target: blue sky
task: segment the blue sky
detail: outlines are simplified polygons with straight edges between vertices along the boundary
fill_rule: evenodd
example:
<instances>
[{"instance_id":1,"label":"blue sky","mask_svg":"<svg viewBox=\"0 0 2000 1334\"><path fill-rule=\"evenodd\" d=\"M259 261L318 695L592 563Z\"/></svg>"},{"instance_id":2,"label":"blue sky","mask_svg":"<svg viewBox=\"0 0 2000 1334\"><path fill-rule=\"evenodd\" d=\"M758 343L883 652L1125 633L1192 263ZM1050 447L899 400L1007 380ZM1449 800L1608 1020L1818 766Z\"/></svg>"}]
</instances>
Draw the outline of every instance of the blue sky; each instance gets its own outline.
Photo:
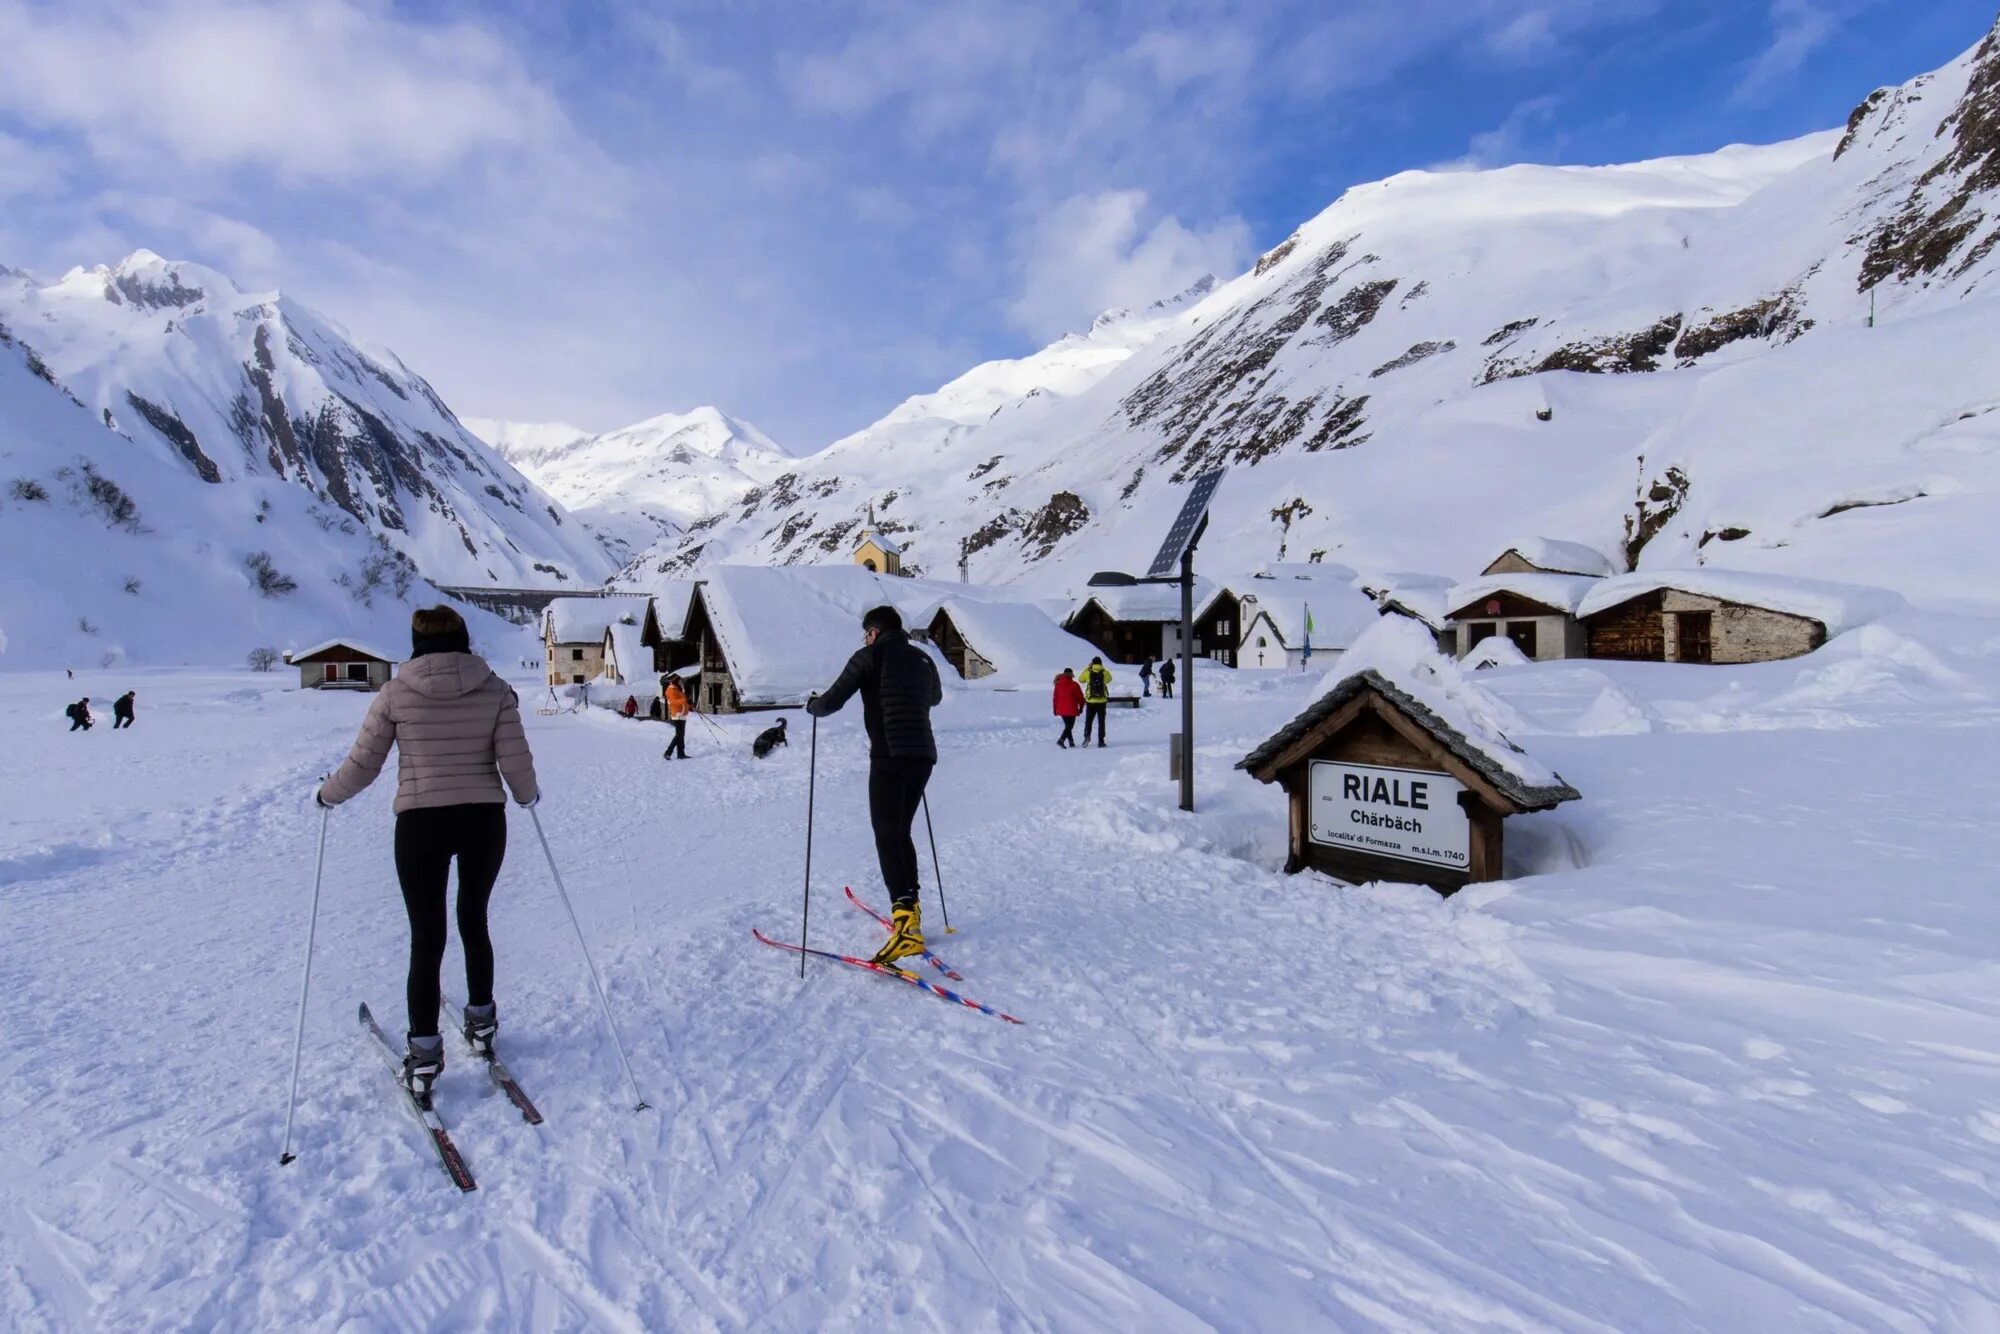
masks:
<instances>
[{"instance_id":1,"label":"blue sky","mask_svg":"<svg viewBox=\"0 0 2000 1334\"><path fill-rule=\"evenodd\" d=\"M1868 90L1938 67L1975 43L1995 20L1995 0L1274 0L1256 4L1032 0L711 0L707 3L323 0L0 1L0 262L49 274L147 247L294 293L363 336L393 347L462 413L608 427L712 401L798 448L815 448L982 359L1031 351L1103 308L1166 296L1207 271L1233 273L1354 184L1413 167L1628 160L1780 139L1837 125Z\"/></svg>"}]
</instances>

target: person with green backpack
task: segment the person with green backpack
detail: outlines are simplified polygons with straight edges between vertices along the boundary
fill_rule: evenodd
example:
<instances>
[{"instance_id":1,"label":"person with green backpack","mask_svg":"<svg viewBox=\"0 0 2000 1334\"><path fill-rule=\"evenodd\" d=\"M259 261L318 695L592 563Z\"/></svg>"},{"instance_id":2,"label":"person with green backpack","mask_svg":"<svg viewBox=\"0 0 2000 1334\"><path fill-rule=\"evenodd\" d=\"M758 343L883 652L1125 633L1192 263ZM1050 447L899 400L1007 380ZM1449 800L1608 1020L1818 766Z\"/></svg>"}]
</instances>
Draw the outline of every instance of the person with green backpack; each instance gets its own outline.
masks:
<instances>
[{"instance_id":1,"label":"person with green backpack","mask_svg":"<svg viewBox=\"0 0 2000 1334\"><path fill-rule=\"evenodd\" d=\"M1089 746L1094 721L1097 737L1097 743L1100 748L1106 746L1106 714L1110 696L1110 686L1113 676L1100 657L1094 656L1081 677L1085 704L1084 745Z\"/></svg>"}]
</instances>

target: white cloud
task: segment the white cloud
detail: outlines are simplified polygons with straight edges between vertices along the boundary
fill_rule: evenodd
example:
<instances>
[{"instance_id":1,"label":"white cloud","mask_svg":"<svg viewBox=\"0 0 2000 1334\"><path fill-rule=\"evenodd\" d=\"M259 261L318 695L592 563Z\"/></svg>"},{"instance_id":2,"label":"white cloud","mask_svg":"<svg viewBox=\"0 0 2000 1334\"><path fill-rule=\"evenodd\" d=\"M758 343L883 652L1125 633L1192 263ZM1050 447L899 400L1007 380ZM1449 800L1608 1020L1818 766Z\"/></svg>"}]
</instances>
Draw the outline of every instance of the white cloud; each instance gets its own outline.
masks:
<instances>
[{"instance_id":1,"label":"white cloud","mask_svg":"<svg viewBox=\"0 0 2000 1334\"><path fill-rule=\"evenodd\" d=\"M1732 94L1732 102L1743 104L1764 101L1775 91L1775 86L1797 73L1814 52L1836 32L1845 16L1825 0L1771 0L1768 13L1773 33L1769 42L1751 63Z\"/></svg>"},{"instance_id":2,"label":"white cloud","mask_svg":"<svg viewBox=\"0 0 2000 1334\"><path fill-rule=\"evenodd\" d=\"M30 124L78 133L105 159L127 162L161 153L194 168L256 167L302 183L430 174L488 149L544 148L574 136L558 104L530 79L507 44L471 24L416 24L355 0L291 0L273 5L236 0L167 0L140 6L81 0L58 6L0 0L0 106Z\"/></svg>"},{"instance_id":3,"label":"white cloud","mask_svg":"<svg viewBox=\"0 0 2000 1334\"><path fill-rule=\"evenodd\" d=\"M1552 95L1544 95L1517 104L1498 127L1472 135L1464 154L1456 159L1432 165L1429 169L1435 171L1461 171L1480 170L1517 163L1537 156L1529 147L1531 134L1553 121L1559 99Z\"/></svg>"},{"instance_id":4,"label":"white cloud","mask_svg":"<svg viewBox=\"0 0 2000 1334\"><path fill-rule=\"evenodd\" d=\"M18 196L52 191L59 186L62 178L61 160L56 154L0 130L0 200Z\"/></svg>"},{"instance_id":5,"label":"white cloud","mask_svg":"<svg viewBox=\"0 0 2000 1334\"><path fill-rule=\"evenodd\" d=\"M1146 223L1150 204L1144 191L1124 190L1070 198L1038 221L1028 235L1020 257L1020 289L1008 306L1009 316L1024 332L1046 340L1083 326L1104 309L1141 306L1177 294L1207 274L1232 275L1244 266L1252 250L1250 230L1240 218L1230 217L1201 230L1191 230L1171 215Z\"/></svg>"}]
</instances>

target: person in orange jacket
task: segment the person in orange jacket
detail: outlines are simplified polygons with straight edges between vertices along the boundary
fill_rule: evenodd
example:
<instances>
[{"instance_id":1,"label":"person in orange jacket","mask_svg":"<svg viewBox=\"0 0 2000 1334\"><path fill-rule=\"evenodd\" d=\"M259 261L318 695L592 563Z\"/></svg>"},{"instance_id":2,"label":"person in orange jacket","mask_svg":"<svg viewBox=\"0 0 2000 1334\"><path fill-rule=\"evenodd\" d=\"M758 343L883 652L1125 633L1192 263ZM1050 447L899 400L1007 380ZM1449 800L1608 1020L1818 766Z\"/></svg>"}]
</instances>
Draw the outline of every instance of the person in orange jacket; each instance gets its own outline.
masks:
<instances>
[{"instance_id":1,"label":"person in orange jacket","mask_svg":"<svg viewBox=\"0 0 2000 1334\"><path fill-rule=\"evenodd\" d=\"M670 677L664 691L666 718L674 732L673 739L663 754L663 758L688 758L685 746L686 721L689 709L687 696L677 677Z\"/></svg>"},{"instance_id":2,"label":"person in orange jacket","mask_svg":"<svg viewBox=\"0 0 2000 1334\"><path fill-rule=\"evenodd\" d=\"M1085 701L1082 687L1077 681L1072 668L1065 667L1060 675L1054 680L1053 697L1053 713L1063 721L1063 731L1057 742L1058 747L1076 748L1074 730L1077 718L1082 713Z\"/></svg>"}]
</instances>

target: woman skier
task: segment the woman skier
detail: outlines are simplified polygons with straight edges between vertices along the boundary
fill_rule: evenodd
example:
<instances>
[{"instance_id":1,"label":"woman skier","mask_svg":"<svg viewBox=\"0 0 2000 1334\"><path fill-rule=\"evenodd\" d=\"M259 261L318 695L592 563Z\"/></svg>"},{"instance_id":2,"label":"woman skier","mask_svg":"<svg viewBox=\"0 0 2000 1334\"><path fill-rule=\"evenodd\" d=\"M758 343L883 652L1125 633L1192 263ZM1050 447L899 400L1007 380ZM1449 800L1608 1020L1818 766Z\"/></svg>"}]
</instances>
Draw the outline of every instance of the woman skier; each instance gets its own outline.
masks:
<instances>
[{"instance_id":1,"label":"woman skier","mask_svg":"<svg viewBox=\"0 0 2000 1334\"><path fill-rule=\"evenodd\" d=\"M494 958L487 923L488 900L504 860L506 839L503 782L523 808L535 805L540 793L515 694L470 647L467 627L457 612L441 605L412 614L412 655L374 700L348 759L315 793L320 805L334 807L360 793L379 775L392 745L399 749L394 857L412 933L407 995L409 1029L402 1079L419 1100L427 1102L443 1064L439 977L447 936L446 888L453 858L459 869L457 918L468 978L463 1031L476 1052L489 1052L499 1025L493 996Z\"/></svg>"}]
</instances>

